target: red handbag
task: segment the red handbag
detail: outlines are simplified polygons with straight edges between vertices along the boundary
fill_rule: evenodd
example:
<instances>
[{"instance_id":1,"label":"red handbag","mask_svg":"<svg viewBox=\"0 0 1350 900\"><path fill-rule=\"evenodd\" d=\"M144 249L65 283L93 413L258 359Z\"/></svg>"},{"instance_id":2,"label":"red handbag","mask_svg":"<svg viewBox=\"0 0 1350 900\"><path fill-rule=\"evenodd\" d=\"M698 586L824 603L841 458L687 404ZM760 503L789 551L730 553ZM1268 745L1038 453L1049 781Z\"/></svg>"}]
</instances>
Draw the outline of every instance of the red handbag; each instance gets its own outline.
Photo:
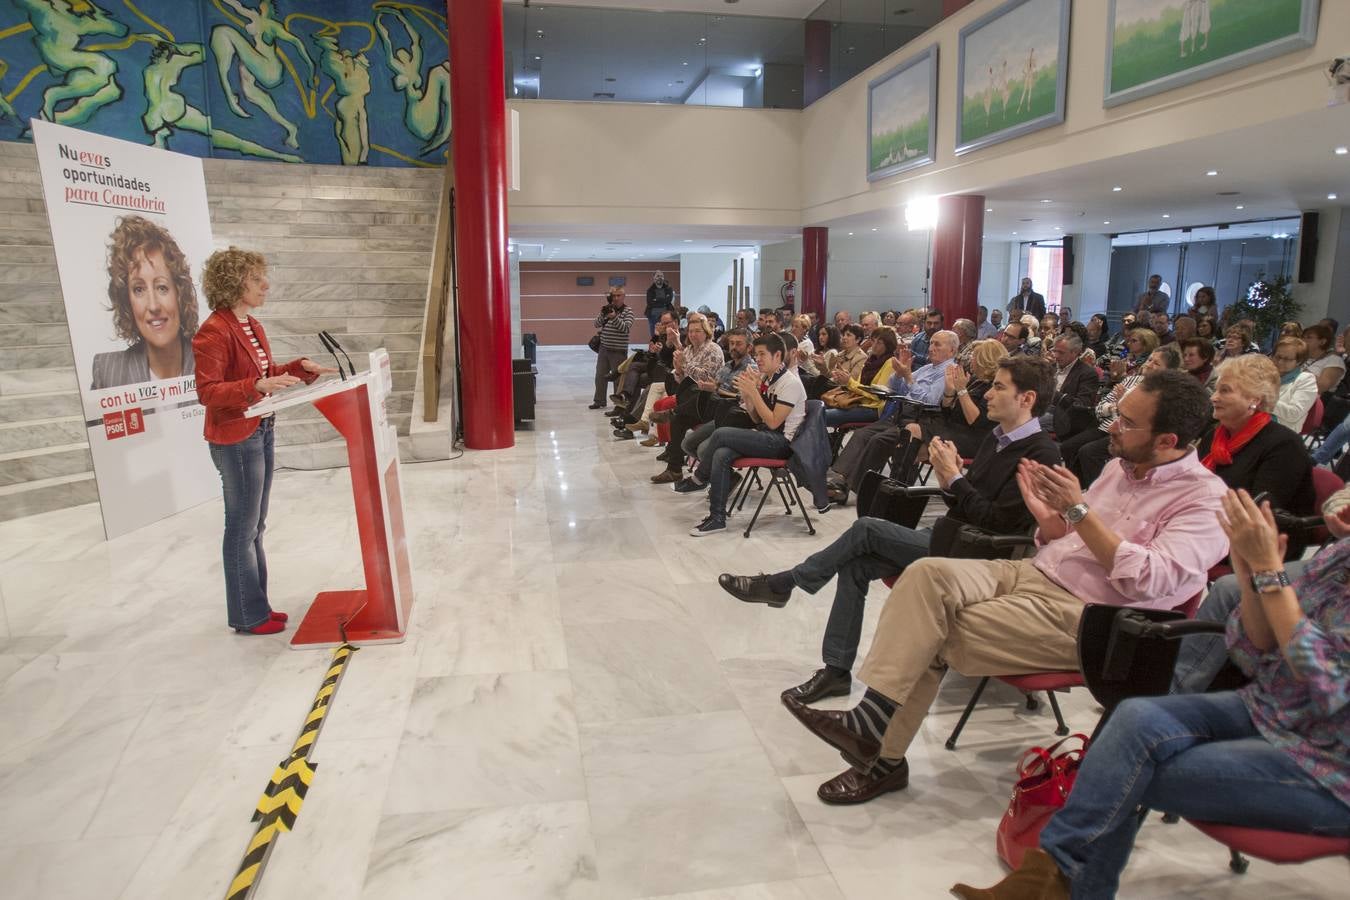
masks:
<instances>
[{"instance_id":1,"label":"red handbag","mask_svg":"<svg viewBox=\"0 0 1350 900\"><path fill-rule=\"evenodd\" d=\"M1062 808L1073 786L1080 764L1089 744L1087 736L1076 733L1057 742L1049 748L1034 747L1024 753L1018 765L1018 779L1014 787L1010 803L997 829L997 852L1002 861L1012 869L1018 868L1025 853L1038 845L1039 834L1052 815ZM1077 739L1082 745L1055 755L1062 744Z\"/></svg>"}]
</instances>

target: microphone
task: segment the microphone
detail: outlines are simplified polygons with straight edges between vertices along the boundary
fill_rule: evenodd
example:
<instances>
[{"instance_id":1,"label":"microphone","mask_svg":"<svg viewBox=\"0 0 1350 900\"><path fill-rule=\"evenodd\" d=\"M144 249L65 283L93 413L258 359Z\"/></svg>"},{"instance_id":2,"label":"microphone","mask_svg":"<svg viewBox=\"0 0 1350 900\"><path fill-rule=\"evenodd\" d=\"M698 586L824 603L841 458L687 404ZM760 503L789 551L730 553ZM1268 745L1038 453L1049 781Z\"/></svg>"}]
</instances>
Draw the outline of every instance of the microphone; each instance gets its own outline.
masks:
<instances>
[{"instance_id":1,"label":"microphone","mask_svg":"<svg viewBox=\"0 0 1350 900\"><path fill-rule=\"evenodd\" d=\"M333 356L339 375L342 380L346 380L346 375L343 371L341 363L329 338L326 332L320 331L318 336L322 344Z\"/></svg>"},{"instance_id":2,"label":"microphone","mask_svg":"<svg viewBox=\"0 0 1350 900\"><path fill-rule=\"evenodd\" d=\"M335 337L323 330L321 334L327 337L328 341L338 350L347 361L349 373L354 377L356 373L350 358ZM341 368L339 363L339 370Z\"/></svg>"}]
</instances>

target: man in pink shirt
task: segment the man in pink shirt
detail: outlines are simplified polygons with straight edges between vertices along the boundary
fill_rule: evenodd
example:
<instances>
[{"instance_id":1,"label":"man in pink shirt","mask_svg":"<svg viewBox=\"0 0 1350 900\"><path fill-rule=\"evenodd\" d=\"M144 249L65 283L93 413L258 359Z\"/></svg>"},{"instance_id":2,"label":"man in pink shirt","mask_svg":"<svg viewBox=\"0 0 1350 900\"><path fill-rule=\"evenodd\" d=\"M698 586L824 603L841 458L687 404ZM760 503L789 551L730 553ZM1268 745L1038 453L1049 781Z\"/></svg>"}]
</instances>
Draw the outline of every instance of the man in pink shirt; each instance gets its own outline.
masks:
<instances>
[{"instance_id":1,"label":"man in pink shirt","mask_svg":"<svg viewBox=\"0 0 1350 900\"><path fill-rule=\"evenodd\" d=\"M1208 570L1228 554L1228 543L1215 518L1227 487L1199 462L1191 446L1211 420L1210 400L1202 385L1184 373L1169 370L1149 375L1119 402L1119 417L1109 430L1113 462L1085 494L1068 468L1022 460L1017 479L1028 508L1036 518L1038 554L1032 559L982 561L929 558L912 564L896 584L881 613L872 645L858 677L869 687L858 706L846 711L815 710L784 694L783 703L813 733L840 751L852 767L819 787L818 796L828 803L859 803L908 785L905 751L921 725L949 664L970 677L1077 669L1076 632L1084 603L1172 609L1204 590Z\"/></svg>"}]
</instances>

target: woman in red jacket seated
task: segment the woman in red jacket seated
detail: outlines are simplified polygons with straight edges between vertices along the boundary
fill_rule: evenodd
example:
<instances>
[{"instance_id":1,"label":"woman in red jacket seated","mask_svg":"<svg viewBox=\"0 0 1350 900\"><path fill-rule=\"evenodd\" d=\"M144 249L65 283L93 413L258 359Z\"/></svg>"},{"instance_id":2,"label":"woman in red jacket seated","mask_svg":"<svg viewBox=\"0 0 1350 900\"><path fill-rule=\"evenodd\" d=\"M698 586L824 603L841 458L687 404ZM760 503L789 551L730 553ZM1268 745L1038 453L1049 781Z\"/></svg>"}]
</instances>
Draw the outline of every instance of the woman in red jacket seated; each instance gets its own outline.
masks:
<instances>
[{"instance_id":1,"label":"woman in red jacket seated","mask_svg":"<svg viewBox=\"0 0 1350 900\"><path fill-rule=\"evenodd\" d=\"M262 542L273 470L274 420L271 413L259 418L245 418L244 410L275 391L337 371L302 357L280 365L273 361L263 328L250 314L265 303L269 287L264 256L232 247L212 254L203 271L203 289L213 313L201 325L192 341L198 399L206 408L204 435L222 482L225 510L223 551L228 624L240 633L271 634L283 630L287 614L271 610L267 594L267 571Z\"/></svg>"}]
</instances>

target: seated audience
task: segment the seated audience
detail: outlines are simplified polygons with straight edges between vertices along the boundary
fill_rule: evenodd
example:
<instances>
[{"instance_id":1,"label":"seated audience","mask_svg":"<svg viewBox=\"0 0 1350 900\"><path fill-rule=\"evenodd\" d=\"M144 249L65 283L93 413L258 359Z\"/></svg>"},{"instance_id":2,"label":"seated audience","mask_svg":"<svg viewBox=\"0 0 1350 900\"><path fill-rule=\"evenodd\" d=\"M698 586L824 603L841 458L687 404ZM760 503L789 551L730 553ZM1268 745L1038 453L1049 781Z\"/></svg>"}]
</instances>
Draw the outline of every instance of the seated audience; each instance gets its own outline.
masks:
<instances>
[{"instance_id":1,"label":"seated audience","mask_svg":"<svg viewBox=\"0 0 1350 900\"><path fill-rule=\"evenodd\" d=\"M833 353L825 353L822 372L831 373L838 369L844 369L851 379L860 379L868 354L861 349L863 335L862 328L857 325L846 325L839 329L840 351Z\"/></svg>"},{"instance_id":2,"label":"seated audience","mask_svg":"<svg viewBox=\"0 0 1350 900\"><path fill-rule=\"evenodd\" d=\"M803 377L815 377L819 371L814 359L816 351L815 346L810 336L812 331L810 318L805 315L798 315L791 318L790 331L798 342L797 363Z\"/></svg>"},{"instance_id":3,"label":"seated audience","mask_svg":"<svg viewBox=\"0 0 1350 900\"><path fill-rule=\"evenodd\" d=\"M1215 317L1218 313L1215 290L1208 286L1202 286L1195 291L1188 313L1199 323L1202 319Z\"/></svg>"},{"instance_id":4,"label":"seated audience","mask_svg":"<svg viewBox=\"0 0 1350 900\"><path fill-rule=\"evenodd\" d=\"M1281 424L1301 434L1303 425L1319 394L1316 377L1301 368L1307 356L1306 343L1299 337L1288 336L1277 339L1272 357L1280 376L1279 398L1274 408L1274 417Z\"/></svg>"},{"instance_id":5,"label":"seated audience","mask_svg":"<svg viewBox=\"0 0 1350 900\"><path fill-rule=\"evenodd\" d=\"M792 569L772 575L720 575L719 584L739 600L782 608L798 587L813 595L838 575L835 594L821 649L824 666L803 683L785 692L804 704L850 693L852 667L860 639L866 595L871 581L899 575L910 564L942 549L932 546L933 531L907 528L879 518L865 517L856 520L845 534ZM988 394L989 415L997 425L985 436L966 474L961 474L959 450L949 442L936 438L930 456L949 519L1000 533L1025 532L1034 522L1022 499L1016 476L1021 459L1028 458L1048 466L1058 463L1059 455L1052 438L1041 430L1037 416L1047 407L1052 380L1048 364L1028 357L1004 358L999 363Z\"/></svg>"},{"instance_id":6,"label":"seated audience","mask_svg":"<svg viewBox=\"0 0 1350 900\"><path fill-rule=\"evenodd\" d=\"M1159 345L1165 345L1174 342L1175 338L1171 328L1170 316L1165 312L1155 312L1150 315L1150 327L1159 338Z\"/></svg>"},{"instance_id":7,"label":"seated audience","mask_svg":"<svg viewBox=\"0 0 1350 900\"><path fill-rule=\"evenodd\" d=\"M1216 353L1213 341L1197 336L1178 343L1182 356L1182 368L1203 384L1212 392L1217 377L1215 373L1214 360Z\"/></svg>"},{"instance_id":8,"label":"seated audience","mask_svg":"<svg viewBox=\"0 0 1350 900\"><path fill-rule=\"evenodd\" d=\"M1229 658L1227 647L1221 635L1195 635L1186 638L1180 645L1171 689L1172 693L1203 693L1208 689ZM1241 598L1241 586L1237 574L1228 574L1214 581L1196 614L1196 620L1222 623L1227 621L1239 605ZM1327 499L1321 511L1327 530L1333 538L1340 539L1350 536L1350 486L1346 486ZM1315 561L1333 551L1334 543L1320 550L1310 559L1287 560L1283 567L1290 581L1298 580Z\"/></svg>"},{"instance_id":9,"label":"seated audience","mask_svg":"<svg viewBox=\"0 0 1350 900\"><path fill-rule=\"evenodd\" d=\"M1218 335L1217 322L1215 318L1211 316L1205 316L1197 319L1197 326L1196 337L1204 339L1214 343L1218 342Z\"/></svg>"},{"instance_id":10,"label":"seated audience","mask_svg":"<svg viewBox=\"0 0 1350 900\"><path fill-rule=\"evenodd\" d=\"M1218 358L1220 362L1246 354L1259 352L1259 347L1254 343L1252 330L1244 324L1240 322L1227 328L1224 332L1224 338Z\"/></svg>"},{"instance_id":11,"label":"seated audience","mask_svg":"<svg viewBox=\"0 0 1350 900\"><path fill-rule=\"evenodd\" d=\"M1095 420L1093 414L1101 380L1098 370L1091 364L1083 360L1084 347L1082 339L1075 329L1068 329L1054 340L1051 357L1056 367L1056 388L1049 411L1042 417L1042 427L1053 430L1060 442L1080 432L1090 430Z\"/></svg>"},{"instance_id":12,"label":"seated audience","mask_svg":"<svg viewBox=\"0 0 1350 900\"><path fill-rule=\"evenodd\" d=\"M1038 849L1029 850L1018 869L987 891L956 884L952 893L964 900L1061 900L1115 896L1146 808L1196 820L1263 829L1335 836L1350 836L1350 661L1345 636L1350 627L1350 594L1344 584L1350 562L1350 541L1343 539L1316 559L1293 584L1251 584L1251 575L1281 571L1278 533L1268 507L1259 508L1245 492L1227 494L1219 520L1241 585L1241 602L1227 620L1226 640L1233 660L1250 682L1236 691L1127 699L1119 705L1086 755L1067 801L1040 832Z\"/></svg>"},{"instance_id":13,"label":"seated audience","mask_svg":"<svg viewBox=\"0 0 1350 900\"><path fill-rule=\"evenodd\" d=\"M1028 332L1027 327L1018 320L1010 323L998 333L998 338L1008 352L1010 356L1023 355L1027 353L1025 340Z\"/></svg>"},{"instance_id":14,"label":"seated audience","mask_svg":"<svg viewBox=\"0 0 1350 900\"><path fill-rule=\"evenodd\" d=\"M847 310L840 310L834 315L833 320L834 326L842 331L844 327L852 323L851 313Z\"/></svg>"},{"instance_id":15,"label":"seated audience","mask_svg":"<svg viewBox=\"0 0 1350 900\"><path fill-rule=\"evenodd\" d=\"M1307 359L1302 368L1316 378L1319 394L1327 394L1335 390L1344 376L1346 369L1345 361L1335 350L1333 344L1335 332L1326 325L1319 323L1304 329L1302 338L1305 342Z\"/></svg>"},{"instance_id":16,"label":"seated audience","mask_svg":"<svg viewBox=\"0 0 1350 900\"><path fill-rule=\"evenodd\" d=\"M923 329L913 337L909 344L909 349L913 354L915 367L921 367L929 363L929 347L932 339L944 326L944 315L938 310L928 310L923 317Z\"/></svg>"},{"instance_id":17,"label":"seated audience","mask_svg":"<svg viewBox=\"0 0 1350 900\"><path fill-rule=\"evenodd\" d=\"M1087 334L1086 347L1093 352L1096 360L1103 363L1110 354L1107 345L1108 332L1109 328L1107 317L1100 312L1092 316L1086 324Z\"/></svg>"},{"instance_id":18,"label":"seated audience","mask_svg":"<svg viewBox=\"0 0 1350 900\"><path fill-rule=\"evenodd\" d=\"M1111 427L1118 414L1118 407L1122 398L1149 374L1179 367L1179 357L1173 348L1157 348L1138 374L1126 376L1112 387L1095 409L1098 425L1096 430L1088 429L1060 442L1060 448L1065 460L1065 464L1079 479L1084 486L1094 483L1110 459L1110 439Z\"/></svg>"},{"instance_id":19,"label":"seated audience","mask_svg":"<svg viewBox=\"0 0 1350 900\"><path fill-rule=\"evenodd\" d=\"M670 419L670 441L665 450L657 458L666 464L666 468L656 476L652 476L651 481L658 484L676 483L682 479L684 460L683 441L689 432L705 424L714 425L719 417L726 423L734 416L744 416L737 400L736 379L748 369L756 369L754 357L749 354L749 337L744 329L736 328L726 334L727 355L723 364L711 380L695 381L688 378L677 386L677 404ZM745 416L744 425L750 421Z\"/></svg>"},{"instance_id":20,"label":"seated audience","mask_svg":"<svg viewBox=\"0 0 1350 900\"><path fill-rule=\"evenodd\" d=\"M1039 333L1040 326L1039 321L1032 315L1023 315L1019 320L1026 329L1024 344L1027 353L1041 354L1042 348Z\"/></svg>"},{"instance_id":21,"label":"seated audience","mask_svg":"<svg viewBox=\"0 0 1350 900\"><path fill-rule=\"evenodd\" d=\"M785 364L786 351L782 338L775 334L765 334L755 338L754 345L758 372L743 371L734 381L742 403L756 427L718 427L699 449L698 466L690 476L674 486L682 494L709 488L709 515L691 531L691 536L700 537L726 530L726 509L734 461L743 456L786 459L789 455L791 442L805 416L807 399L805 390L795 370Z\"/></svg>"},{"instance_id":22,"label":"seated audience","mask_svg":"<svg viewBox=\"0 0 1350 900\"><path fill-rule=\"evenodd\" d=\"M774 333L780 330L780 323L778 311L772 308L763 308L758 312L757 327L757 334Z\"/></svg>"},{"instance_id":23,"label":"seated audience","mask_svg":"<svg viewBox=\"0 0 1350 900\"><path fill-rule=\"evenodd\" d=\"M846 496L847 490L857 490L865 473L871 468L879 468L905 434L896 414L883 413L878 421L863 428L852 431L843 449L827 474L836 496ZM902 348L897 353L897 373L890 382L891 389L925 406L938 406L946 383L945 371L953 365L958 338L950 331L939 331L933 336L929 349L930 363L910 372L914 356Z\"/></svg>"},{"instance_id":24,"label":"seated audience","mask_svg":"<svg viewBox=\"0 0 1350 900\"><path fill-rule=\"evenodd\" d=\"M987 414L987 395L1002 360L1008 358L1007 350L996 341L976 341L968 365L955 364L946 368L944 373L945 383L938 414L924 416L904 426L913 439L919 440L926 446L933 438L938 437L955 445L961 457L971 459L995 424Z\"/></svg>"},{"instance_id":25,"label":"seated audience","mask_svg":"<svg viewBox=\"0 0 1350 900\"><path fill-rule=\"evenodd\" d=\"M1288 337L1302 338L1303 328L1299 322L1295 321L1286 321L1280 326L1279 333L1279 338Z\"/></svg>"},{"instance_id":26,"label":"seated audience","mask_svg":"<svg viewBox=\"0 0 1350 900\"><path fill-rule=\"evenodd\" d=\"M873 330L868 342L870 347L859 377L851 377L847 370L840 367L833 370L830 379L852 399L853 405L844 408L834 407L828 408L825 413L825 424L830 428L846 423L867 423L876 421L885 401L863 388L886 386L896 371L897 339L892 329L883 326Z\"/></svg>"},{"instance_id":27,"label":"seated audience","mask_svg":"<svg viewBox=\"0 0 1350 900\"><path fill-rule=\"evenodd\" d=\"M1196 337L1197 326L1196 321L1192 316L1184 314L1175 318L1172 323L1172 328L1174 337L1173 341L1163 343L1175 343L1179 345L1182 341Z\"/></svg>"},{"instance_id":28,"label":"seated audience","mask_svg":"<svg viewBox=\"0 0 1350 900\"><path fill-rule=\"evenodd\" d=\"M868 687L860 703L850 710L815 710L785 693L783 704L807 729L843 754L851 768L819 787L818 796L832 803L862 802L908 785L906 750L920 727L948 666L973 677L1075 669L1078 663L1076 631L1085 602L1159 609L1176 609L1204 587L1206 571L1227 553L1227 542L1213 520L1226 489L1222 481L1201 465L1190 445L1210 418L1210 402L1202 387L1181 372L1153 373L1124 397L1112 435L1112 454L1119 458L1085 494L1067 468L1022 459L1017 477L1023 500L1037 522L1038 554L1025 560L920 559L907 568L885 602L871 646L858 677Z\"/></svg>"},{"instance_id":29,"label":"seated audience","mask_svg":"<svg viewBox=\"0 0 1350 900\"><path fill-rule=\"evenodd\" d=\"M1350 442L1350 415L1347 415L1340 424L1334 427L1320 445L1313 451L1312 458L1316 465L1329 466Z\"/></svg>"},{"instance_id":30,"label":"seated audience","mask_svg":"<svg viewBox=\"0 0 1350 900\"><path fill-rule=\"evenodd\" d=\"M1274 420L1271 415L1279 396L1279 375L1273 362L1259 354L1248 354L1220 363L1218 380L1212 401L1217 426L1201 440L1197 449L1203 465L1218 476L1231 488L1243 488L1254 496L1265 495L1276 509L1298 516L1310 515L1314 512L1315 495L1311 473L1312 463L1300 437L1296 432ZM1291 558L1298 558L1304 549L1302 538L1290 540Z\"/></svg>"},{"instance_id":31,"label":"seated audience","mask_svg":"<svg viewBox=\"0 0 1350 900\"><path fill-rule=\"evenodd\" d=\"M1123 358L1111 360L1108 370L1113 383L1127 376L1139 374L1144 364L1161 344L1158 335L1150 328L1136 327L1126 333L1124 343L1126 354Z\"/></svg>"}]
</instances>

